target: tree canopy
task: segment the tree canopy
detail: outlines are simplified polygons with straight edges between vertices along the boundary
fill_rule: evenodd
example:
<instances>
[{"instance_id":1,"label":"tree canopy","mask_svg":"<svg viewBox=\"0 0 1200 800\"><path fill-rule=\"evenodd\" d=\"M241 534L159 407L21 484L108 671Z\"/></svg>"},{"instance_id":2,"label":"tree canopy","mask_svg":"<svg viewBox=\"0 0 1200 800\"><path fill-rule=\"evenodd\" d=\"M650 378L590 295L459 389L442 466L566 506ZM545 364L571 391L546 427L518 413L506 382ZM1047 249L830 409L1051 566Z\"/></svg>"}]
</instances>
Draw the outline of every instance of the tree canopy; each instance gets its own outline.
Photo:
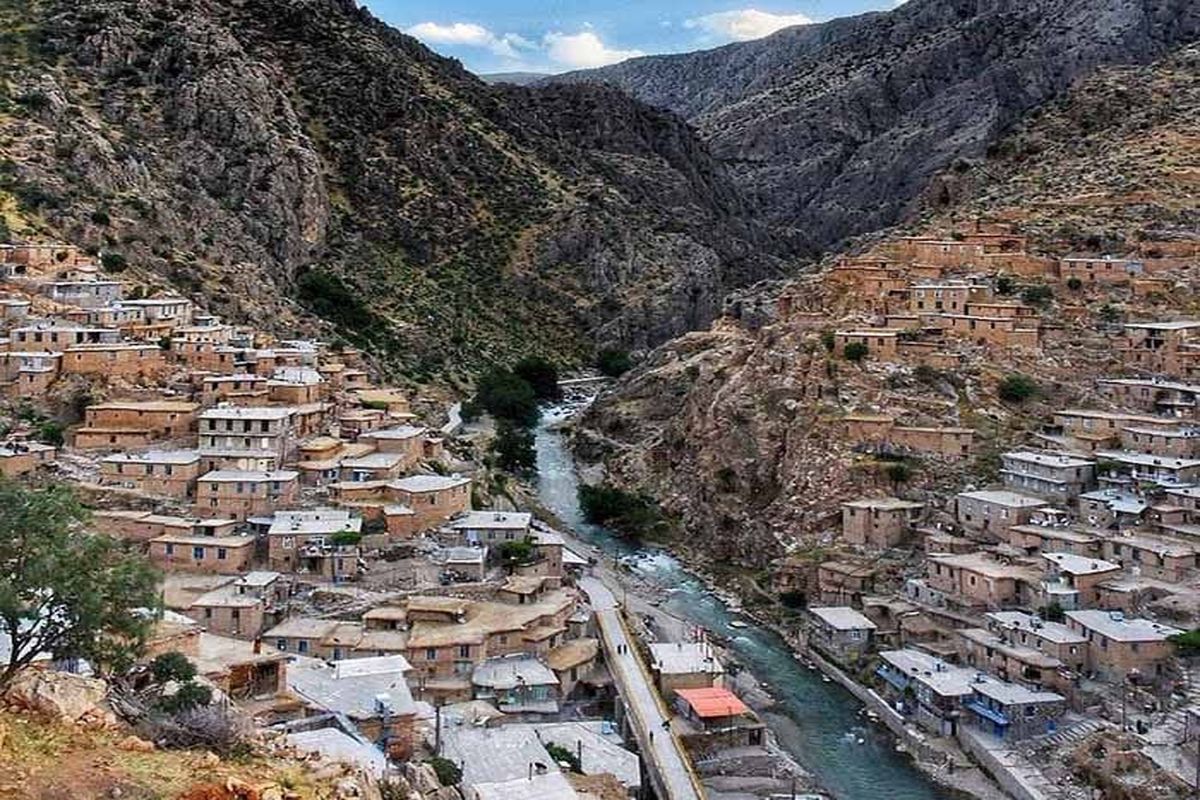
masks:
<instances>
[{"instance_id":1,"label":"tree canopy","mask_svg":"<svg viewBox=\"0 0 1200 800\"><path fill-rule=\"evenodd\" d=\"M151 613L137 613L141 608L152 612L158 604L157 576L143 556L125 552L115 540L85 531L87 515L68 486L58 485L32 489L7 479L0 480L0 632L12 642L7 662L0 665L0 688L43 653L56 659L83 658L100 672L128 669L141 650L154 618Z\"/></svg>"}]
</instances>

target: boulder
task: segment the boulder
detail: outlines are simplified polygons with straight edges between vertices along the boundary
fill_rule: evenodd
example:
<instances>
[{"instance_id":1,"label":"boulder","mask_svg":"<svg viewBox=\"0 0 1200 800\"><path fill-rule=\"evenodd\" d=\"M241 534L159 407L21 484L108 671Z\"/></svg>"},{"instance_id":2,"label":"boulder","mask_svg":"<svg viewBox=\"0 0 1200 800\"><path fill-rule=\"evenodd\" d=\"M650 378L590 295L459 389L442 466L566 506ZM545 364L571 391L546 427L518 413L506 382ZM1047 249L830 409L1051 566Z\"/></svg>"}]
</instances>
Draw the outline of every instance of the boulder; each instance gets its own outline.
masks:
<instances>
[{"instance_id":1,"label":"boulder","mask_svg":"<svg viewBox=\"0 0 1200 800\"><path fill-rule=\"evenodd\" d=\"M145 753L154 751L156 747L154 743L140 738L134 735L129 735L122 739L118 744L119 749L132 752L141 752Z\"/></svg>"},{"instance_id":2,"label":"boulder","mask_svg":"<svg viewBox=\"0 0 1200 800\"><path fill-rule=\"evenodd\" d=\"M87 716L107 718L110 713L103 704L108 691L107 685L103 680L75 675L70 673L33 669L27 669L17 676L5 693L4 698L8 703L67 722L74 722Z\"/></svg>"},{"instance_id":3,"label":"boulder","mask_svg":"<svg viewBox=\"0 0 1200 800\"><path fill-rule=\"evenodd\" d=\"M435 771L429 763L409 763L406 768L406 778L414 790L423 796L429 796L439 791L442 787Z\"/></svg>"}]
</instances>

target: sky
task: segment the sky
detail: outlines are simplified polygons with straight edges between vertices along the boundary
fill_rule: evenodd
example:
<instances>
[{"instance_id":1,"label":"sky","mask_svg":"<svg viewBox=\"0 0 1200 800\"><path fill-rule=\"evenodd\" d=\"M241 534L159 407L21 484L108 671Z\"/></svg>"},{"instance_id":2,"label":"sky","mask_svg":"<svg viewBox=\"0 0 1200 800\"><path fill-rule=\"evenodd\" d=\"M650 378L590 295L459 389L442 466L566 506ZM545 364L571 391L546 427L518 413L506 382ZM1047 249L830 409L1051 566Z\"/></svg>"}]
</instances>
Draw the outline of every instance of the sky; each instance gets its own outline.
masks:
<instances>
[{"instance_id":1,"label":"sky","mask_svg":"<svg viewBox=\"0 0 1200 800\"><path fill-rule=\"evenodd\" d=\"M729 0L360 0L378 17L417 38L438 53L459 59L469 69L477 73L524 71L552 73L606 65L639 55L690 51L763 37L784 27L897 6L897 0L754 0L753 4Z\"/></svg>"}]
</instances>

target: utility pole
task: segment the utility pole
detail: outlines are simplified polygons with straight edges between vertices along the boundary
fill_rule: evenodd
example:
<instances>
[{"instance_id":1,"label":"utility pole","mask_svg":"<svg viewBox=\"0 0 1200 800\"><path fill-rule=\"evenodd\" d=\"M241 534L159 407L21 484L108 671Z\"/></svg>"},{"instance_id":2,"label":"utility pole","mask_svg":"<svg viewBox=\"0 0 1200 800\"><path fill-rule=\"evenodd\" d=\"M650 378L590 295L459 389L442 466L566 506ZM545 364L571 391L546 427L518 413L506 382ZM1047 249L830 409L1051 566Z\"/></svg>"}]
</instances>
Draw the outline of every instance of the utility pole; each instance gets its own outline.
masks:
<instances>
[{"instance_id":1,"label":"utility pole","mask_svg":"<svg viewBox=\"0 0 1200 800\"><path fill-rule=\"evenodd\" d=\"M434 756L440 756L441 731L442 723L441 703L440 702L435 705L435 735Z\"/></svg>"}]
</instances>

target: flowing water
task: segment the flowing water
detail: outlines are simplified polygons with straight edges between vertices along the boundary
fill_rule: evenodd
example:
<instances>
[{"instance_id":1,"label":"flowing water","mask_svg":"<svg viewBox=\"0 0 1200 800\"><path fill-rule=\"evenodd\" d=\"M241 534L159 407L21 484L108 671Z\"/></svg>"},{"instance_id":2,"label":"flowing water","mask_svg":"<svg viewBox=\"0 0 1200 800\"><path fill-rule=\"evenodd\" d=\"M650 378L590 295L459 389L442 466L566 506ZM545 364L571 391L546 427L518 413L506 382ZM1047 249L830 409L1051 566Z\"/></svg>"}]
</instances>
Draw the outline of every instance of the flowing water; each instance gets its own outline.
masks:
<instances>
[{"instance_id":1,"label":"flowing water","mask_svg":"<svg viewBox=\"0 0 1200 800\"><path fill-rule=\"evenodd\" d=\"M622 559L641 578L664 592L663 609L728 639L730 648L758 680L768 688L779 703L775 710L795 724L775 727L780 743L839 800L942 800L949 796L913 766L907 757L895 751L893 738L881 726L869 724L859 713L862 704L836 683L822 681L820 673L809 669L795 659L786 643L776 633L753 624L730 626L740 618L667 552L624 541L602 527L585 522L577 500L578 478L564 437L554 426L572 415L570 409L548 409L537 430L538 490L542 503L585 542L600 548L609 557Z\"/></svg>"}]
</instances>

